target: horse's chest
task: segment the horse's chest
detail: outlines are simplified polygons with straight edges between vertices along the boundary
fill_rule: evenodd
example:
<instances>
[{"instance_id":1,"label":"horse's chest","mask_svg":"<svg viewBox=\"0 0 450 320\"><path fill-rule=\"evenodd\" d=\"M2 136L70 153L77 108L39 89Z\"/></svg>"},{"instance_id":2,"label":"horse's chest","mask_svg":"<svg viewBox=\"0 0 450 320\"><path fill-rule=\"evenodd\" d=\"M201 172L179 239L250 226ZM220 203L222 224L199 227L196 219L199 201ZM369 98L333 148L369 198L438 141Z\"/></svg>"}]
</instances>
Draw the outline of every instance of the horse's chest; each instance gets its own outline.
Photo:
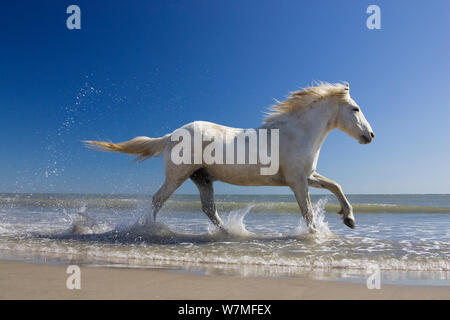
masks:
<instances>
[{"instance_id":1,"label":"horse's chest","mask_svg":"<svg viewBox=\"0 0 450 320\"><path fill-rule=\"evenodd\" d=\"M302 171L314 171L317 164L318 158L318 153L305 150L298 149L296 150L290 150L284 154L280 154L281 161L284 167L291 168L295 168Z\"/></svg>"}]
</instances>

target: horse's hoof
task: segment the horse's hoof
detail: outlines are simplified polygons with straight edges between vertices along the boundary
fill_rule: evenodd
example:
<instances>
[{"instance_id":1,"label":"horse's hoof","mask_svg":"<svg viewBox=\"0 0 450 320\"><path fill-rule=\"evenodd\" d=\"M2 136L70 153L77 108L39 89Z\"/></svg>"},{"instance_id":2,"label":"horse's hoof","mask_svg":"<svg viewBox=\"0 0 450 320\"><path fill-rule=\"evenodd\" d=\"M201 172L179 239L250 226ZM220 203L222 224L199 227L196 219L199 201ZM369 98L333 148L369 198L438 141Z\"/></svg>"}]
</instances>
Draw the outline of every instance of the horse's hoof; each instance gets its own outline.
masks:
<instances>
[{"instance_id":1,"label":"horse's hoof","mask_svg":"<svg viewBox=\"0 0 450 320\"><path fill-rule=\"evenodd\" d=\"M349 218L345 218L343 222L345 222L343 223L352 229L356 228L355 227L355 221L353 219Z\"/></svg>"},{"instance_id":2,"label":"horse's hoof","mask_svg":"<svg viewBox=\"0 0 450 320\"><path fill-rule=\"evenodd\" d=\"M309 233L314 234L319 232L315 225L310 225L308 229L309 229Z\"/></svg>"},{"instance_id":3,"label":"horse's hoof","mask_svg":"<svg viewBox=\"0 0 450 320\"><path fill-rule=\"evenodd\" d=\"M217 225L217 229L222 235L226 236L230 236L231 235L230 231L229 231L222 225L218 226Z\"/></svg>"}]
</instances>

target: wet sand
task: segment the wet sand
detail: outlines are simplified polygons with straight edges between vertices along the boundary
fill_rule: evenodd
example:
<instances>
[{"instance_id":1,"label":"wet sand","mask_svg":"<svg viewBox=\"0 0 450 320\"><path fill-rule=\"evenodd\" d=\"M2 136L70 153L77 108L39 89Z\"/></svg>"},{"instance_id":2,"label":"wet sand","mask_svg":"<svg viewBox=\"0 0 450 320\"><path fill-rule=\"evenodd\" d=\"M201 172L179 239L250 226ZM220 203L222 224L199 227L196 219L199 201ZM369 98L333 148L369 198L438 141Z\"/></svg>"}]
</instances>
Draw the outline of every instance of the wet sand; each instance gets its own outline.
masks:
<instances>
[{"instance_id":1,"label":"wet sand","mask_svg":"<svg viewBox=\"0 0 450 320\"><path fill-rule=\"evenodd\" d=\"M264 300L287 299L438 299L450 299L450 287L422 286L407 286L381 285L381 289L368 290L365 284L304 279L300 278L248 278L213 275L200 275L162 270L105 268L101 267L81 267L81 290L69 290L66 286L66 281L69 276L66 272L67 266L44 265L9 261L0 261L0 299L171 299L199 299L203 300L214 299L260 299Z\"/></svg>"}]
</instances>

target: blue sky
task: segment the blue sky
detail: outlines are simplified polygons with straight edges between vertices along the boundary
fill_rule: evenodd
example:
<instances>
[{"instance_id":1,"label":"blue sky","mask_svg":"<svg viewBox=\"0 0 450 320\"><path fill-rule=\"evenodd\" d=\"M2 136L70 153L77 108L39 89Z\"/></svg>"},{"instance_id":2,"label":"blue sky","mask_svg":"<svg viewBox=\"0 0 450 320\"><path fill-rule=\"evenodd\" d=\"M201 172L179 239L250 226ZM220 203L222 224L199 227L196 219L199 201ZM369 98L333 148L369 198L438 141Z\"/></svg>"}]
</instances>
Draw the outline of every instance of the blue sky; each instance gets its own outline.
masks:
<instances>
[{"instance_id":1,"label":"blue sky","mask_svg":"<svg viewBox=\"0 0 450 320\"><path fill-rule=\"evenodd\" d=\"M154 159L135 164L128 155L100 153L85 149L79 140L94 139L127 140L137 135L160 136L194 120L205 120L238 127L256 127L261 123L264 110L273 103L273 98L283 99L288 92L310 84L314 80L350 82L352 97L358 102L377 135L372 144L363 145L341 132L333 131L323 146L317 171L339 182L347 193L450 193L449 145L450 93L450 2L446 0L426 1L140 1L76 1L15 1L1 6L0 13L0 33L2 41L0 52L0 140L0 192L56 192L153 193L163 181L162 159ZM287 193L287 188L239 187L216 183L217 193ZM81 9L81 30L67 30L66 25L66 7L76 3ZM381 30L368 30L366 9L372 3L381 7ZM187 181L177 192L196 193L193 183Z\"/></svg>"}]
</instances>

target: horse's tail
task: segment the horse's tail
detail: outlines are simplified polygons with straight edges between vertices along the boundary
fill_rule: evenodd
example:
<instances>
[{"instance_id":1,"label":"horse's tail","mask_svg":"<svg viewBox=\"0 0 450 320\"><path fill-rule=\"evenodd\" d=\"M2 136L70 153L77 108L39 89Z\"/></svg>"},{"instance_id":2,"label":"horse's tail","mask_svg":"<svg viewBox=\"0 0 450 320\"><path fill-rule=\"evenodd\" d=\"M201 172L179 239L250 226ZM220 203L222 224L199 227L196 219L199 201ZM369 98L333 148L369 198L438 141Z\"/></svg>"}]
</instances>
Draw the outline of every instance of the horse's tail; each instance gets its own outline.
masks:
<instances>
[{"instance_id":1,"label":"horse's tail","mask_svg":"<svg viewBox=\"0 0 450 320\"><path fill-rule=\"evenodd\" d=\"M135 155L139 155L135 160L143 160L150 157L160 155L164 149L169 139L170 135L167 135L162 137L156 138L151 138L143 136L136 137L131 140L119 143L115 143L102 141L84 141L88 147L98 150L102 151L117 152Z\"/></svg>"}]
</instances>

